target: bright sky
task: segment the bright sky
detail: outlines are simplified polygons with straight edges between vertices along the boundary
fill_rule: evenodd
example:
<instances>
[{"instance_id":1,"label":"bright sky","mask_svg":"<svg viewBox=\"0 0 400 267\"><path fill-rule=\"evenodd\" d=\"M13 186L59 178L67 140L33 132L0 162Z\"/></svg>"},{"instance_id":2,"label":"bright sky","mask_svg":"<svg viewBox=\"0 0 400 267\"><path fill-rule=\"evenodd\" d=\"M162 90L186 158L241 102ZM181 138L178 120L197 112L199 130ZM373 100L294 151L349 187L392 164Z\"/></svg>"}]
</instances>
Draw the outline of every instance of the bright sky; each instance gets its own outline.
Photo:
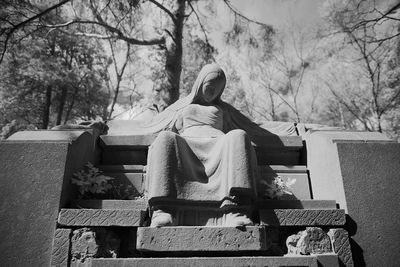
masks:
<instances>
[{"instance_id":1,"label":"bright sky","mask_svg":"<svg viewBox=\"0 0 400 267\"><path fill-rule=\"evenodd\" d=\"M239 0L232 0L231 2L232 6L236 7L244 15L248 17L273 26L279 29L289 23L293 22L301 26L306 26L316 23L320 17L319 12L319 5L325 1L318 0L249 0L245 1Z\"/></svg>"}]
</instances>

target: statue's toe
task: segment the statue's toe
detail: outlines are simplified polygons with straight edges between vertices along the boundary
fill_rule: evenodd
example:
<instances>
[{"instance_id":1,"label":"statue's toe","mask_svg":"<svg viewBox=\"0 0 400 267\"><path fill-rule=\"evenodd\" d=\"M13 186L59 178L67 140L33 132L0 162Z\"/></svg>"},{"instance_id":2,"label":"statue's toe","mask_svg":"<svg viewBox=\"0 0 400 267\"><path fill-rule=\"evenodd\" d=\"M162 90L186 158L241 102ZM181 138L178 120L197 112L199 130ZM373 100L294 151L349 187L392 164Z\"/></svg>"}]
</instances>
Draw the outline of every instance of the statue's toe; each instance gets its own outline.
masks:
<instances>
[{"instance_id":1,"label":"statue's toe","mask_svg":"<svg viewBox=\"0 0 400 267\"><path fill-rule=\"evenodd\" d=\"M167 212L160 210L155 210L153 213L151 221L150 227L155 227L172 226L173 224L173 218L171 214Z\"/></svg>"},{"instance_id":2,"label":"statue's toe","mask_svg":"<svg viewBox=\"0 0 400 267\"><path fill-rule=\"evenodd\" d=\"M240 212L230 212L225 214L225 225L223 226L229 227L233 227L250 226L254 225L253 221L245 214Z\"/></svg>"}]
</instances>

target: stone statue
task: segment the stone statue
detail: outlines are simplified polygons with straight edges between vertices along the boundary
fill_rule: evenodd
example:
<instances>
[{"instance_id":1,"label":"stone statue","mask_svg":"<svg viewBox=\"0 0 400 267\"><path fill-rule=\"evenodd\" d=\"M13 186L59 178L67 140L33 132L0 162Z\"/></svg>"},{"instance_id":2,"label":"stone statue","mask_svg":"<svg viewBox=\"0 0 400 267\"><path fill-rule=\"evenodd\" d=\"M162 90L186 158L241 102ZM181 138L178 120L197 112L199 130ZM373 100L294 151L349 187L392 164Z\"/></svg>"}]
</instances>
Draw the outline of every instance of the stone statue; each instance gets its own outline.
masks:
<instances>
[{"instance_id":1,"label":"stone statue","mask_svg":"<svg viewBox=\"0 0 400 267\"><path fill-rule=\"evenodd\" d=\"M251 142L256 140L258 136L271 135L268 131L260 127L231 106L220 99L226 84L226 78L222 69L217 64L210 64L203 67L195 82L191 92L187 97L179 100L154 118L152 122L137 129L141 134L158 133L157 138L149 148L147 174L147 189L149 204L153 212L151 226L156 227L174 225L173 203L186 202L218 202L225 213L226 226L236 226L251 225L252 221L246 213L240 207L251 203L256 197L257 162L255 152Z\"/></svg>"}]
</instances>

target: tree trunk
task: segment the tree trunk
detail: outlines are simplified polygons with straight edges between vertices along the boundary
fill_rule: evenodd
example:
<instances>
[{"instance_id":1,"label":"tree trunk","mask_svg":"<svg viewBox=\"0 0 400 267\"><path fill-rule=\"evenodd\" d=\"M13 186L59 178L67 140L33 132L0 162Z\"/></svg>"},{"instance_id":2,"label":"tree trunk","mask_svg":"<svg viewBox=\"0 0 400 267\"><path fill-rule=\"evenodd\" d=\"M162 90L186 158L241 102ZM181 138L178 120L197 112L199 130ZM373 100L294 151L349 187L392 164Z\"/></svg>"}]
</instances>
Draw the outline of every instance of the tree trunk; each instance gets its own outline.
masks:
<instances>
[{"instance_id":1,"label":"tree trunk","mask_svg":"<svg viewBox=\"0 0 400 267\"><path fill-rule=\"evenodd\" d=\"M185 0L175 0L171 3L171 7L169 9L175 18L170 24L168 35L166 42L166 57L165 70L167 79L165 84L158 93L158 107L160 111L164 110L168 106L175 102L179 97L179 91L180 79L182 68L182 46L184 18L184 14L186 2Z\"/></svg>"},{"instance_id":2,"label":"tree trunk","mask_svg":"<svg viewBox=\"0 0 400 267\"><path fill-rule=\"evenodd\" d=\"M57 116L56 125L60 125L62 120L62 117L66 100L67 94L67 87L65 86L63 86L61 92L60 102L58 108Z\"/></svg>"},{"instance_id":3,"label":"tree trunk","mask_svg":"<svg viewBox=\"0 0 400 267\"><path fill-rule=\"evenodd\" d=\"M52 92L52 88L49 84L46 89L46 97L44 105L43 113L42 118L42 123L41 128L43 129L47 129L49 124L49 119L51 102Z\"/></svg>"}]
</instances>

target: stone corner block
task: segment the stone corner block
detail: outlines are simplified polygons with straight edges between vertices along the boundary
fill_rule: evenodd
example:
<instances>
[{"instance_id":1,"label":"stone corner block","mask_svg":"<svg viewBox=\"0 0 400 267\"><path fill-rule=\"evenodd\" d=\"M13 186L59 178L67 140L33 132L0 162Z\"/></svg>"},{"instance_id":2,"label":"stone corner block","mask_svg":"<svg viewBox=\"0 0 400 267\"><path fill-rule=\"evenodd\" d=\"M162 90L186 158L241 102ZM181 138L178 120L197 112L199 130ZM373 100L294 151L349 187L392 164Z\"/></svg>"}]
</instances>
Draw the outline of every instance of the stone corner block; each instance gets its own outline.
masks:
<instances>
[{"instance_id":1,"label":"stone corner block","mask_svg":"<svg viewBox=\"0 0 400 267\"><path fill-rule=\"evenodd\" d=\"M244 228L224 227L202 227L194 226L192 227L163 227L159 228L145 227L139 227L137 233L137 248L139 251L170 252L197 251L254 251L267 250L271 243L270 238L266 236L266 231L264 227L248 227Z\"/></svg>"},{"instance_id":2,"label":"stone corner block","mask_svg":"<svg viewBox=\"0 0 400 267\"><path fill-rule=\"evenodd\" d=\"M351 250L348 232L344 229L338 228L336 229L330 229L328 233L329 238L330 237L334 253L336 253L338 256L340 260L346 267L350 267L354 266Z\"/></svg>"},{"instance_id":3,"label":"stone corner block","mask_svg":"<svg viewBox=\"0 0 400 267\"><path fill-rule=\"evenodd\" d=\"M345 214L344 210L340 209L319 209L321 210L313 209L273 209L269 210L265 209L260 211L260 225L277 226L341 226L345 224Z\"/></svg>"},{"instance_id":4,"label":"stone corner block","mask_svg":"<svg viewBox=\"0 0 400 267\"><path fill-rule=\"evenodd\" d=\"M53 241L53 245L51 261L51 266L69 266L70 243L71 230L72 229L56 229Z\"/></svg>"},{"instance_id":5,"label":"stone corner block","mask_svg":"<svg viewBox=\"0 0 400 267\"><path fill-rule=\"evenodd\" d=\"M146 212L142 210L114 209L62 209L59 214L58 221L59 224L65 226L123 226L127 227L140 226L144 220Z\"/></svg>"}]
</instances>

